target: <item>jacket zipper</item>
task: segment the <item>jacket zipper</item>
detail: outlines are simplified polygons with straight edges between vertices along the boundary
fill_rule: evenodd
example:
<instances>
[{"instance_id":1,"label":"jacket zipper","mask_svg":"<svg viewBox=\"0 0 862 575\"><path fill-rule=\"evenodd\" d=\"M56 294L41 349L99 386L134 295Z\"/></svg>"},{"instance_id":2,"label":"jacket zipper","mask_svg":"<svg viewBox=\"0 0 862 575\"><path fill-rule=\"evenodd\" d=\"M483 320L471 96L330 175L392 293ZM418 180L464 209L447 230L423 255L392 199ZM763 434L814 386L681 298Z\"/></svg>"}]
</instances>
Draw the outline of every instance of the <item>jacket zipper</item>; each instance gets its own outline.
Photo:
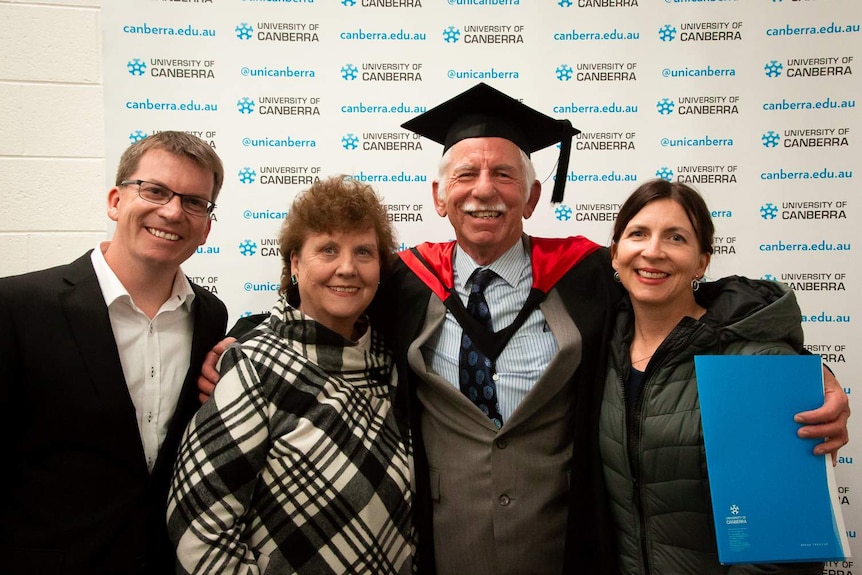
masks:
<instances>
[{"instance_id":1,"label":"jacket zipper","mask_svg":"<svg viewBox=\"0 0 862 575\"><path fill-rule=\"evenodd\" d=\"M642 575L650 575L651 571L649 559L646 523L644 516L642 486L640 474L640 442L643 410L643 406L651 381L651 376L663 362L665 357L677 349L685 349L698 329L692 329L681 339L675 339L672 344L668 346L668 338L660 344L654 355L648 363L644 372L640 394L631 412L626 407L626 423L629 449L628 456L633 485L633 501L638 521L642 571ZM625 406L626 390L621 376L617 376L623 391L623 400ZM618 374L622 372L618 367Z\"/></svg>"}]
</instances>

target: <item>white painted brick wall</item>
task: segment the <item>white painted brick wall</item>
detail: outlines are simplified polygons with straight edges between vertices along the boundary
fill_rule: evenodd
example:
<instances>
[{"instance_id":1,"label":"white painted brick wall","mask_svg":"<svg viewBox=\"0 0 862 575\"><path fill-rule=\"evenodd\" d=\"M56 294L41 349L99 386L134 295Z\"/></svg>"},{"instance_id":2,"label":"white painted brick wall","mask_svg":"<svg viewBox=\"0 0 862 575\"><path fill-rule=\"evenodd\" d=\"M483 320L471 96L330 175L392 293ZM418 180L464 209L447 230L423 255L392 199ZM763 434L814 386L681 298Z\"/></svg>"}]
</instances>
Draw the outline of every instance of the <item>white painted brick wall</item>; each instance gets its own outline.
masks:
<instances>
[{"instance_id":1,"label":"white painted brick wall","mask_svg":"<svg viewBox=\"0 0 862 575\"><path fill-rule=\"evenodd\" d=\"M30 1L0 0L0 153L0 276L21 273L69 262L107 236L105 175L104 126L99 18L100 0L56 0Z\"/></svg>"}]
</instances>

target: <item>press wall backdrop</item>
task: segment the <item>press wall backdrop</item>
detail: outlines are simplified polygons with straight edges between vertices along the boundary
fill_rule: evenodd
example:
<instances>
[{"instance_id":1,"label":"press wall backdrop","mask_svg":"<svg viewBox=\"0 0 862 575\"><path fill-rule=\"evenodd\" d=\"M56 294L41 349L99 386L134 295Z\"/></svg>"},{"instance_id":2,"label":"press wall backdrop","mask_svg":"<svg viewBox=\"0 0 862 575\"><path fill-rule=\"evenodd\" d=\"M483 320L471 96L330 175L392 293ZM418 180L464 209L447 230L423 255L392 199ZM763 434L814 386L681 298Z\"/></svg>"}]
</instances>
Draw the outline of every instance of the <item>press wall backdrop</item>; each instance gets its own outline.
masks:
<instances>
[{"instance_id":1,"label":"press wall backdrop","mask_svg":"<svg viewBox=\"0 0 862 575\"><path fill-rule=\"evenodd\" d=\"M831 364L851 398L862 364L853 359L862 342L851 318L862 316L858 301L862 239L858 191L860 175L860 58L862 14L853 0L172 0L129 0L102 3L107 187L122 150L132 142L162 130L185 130L208 140L225 162L226 179L208 242L183 268L227 303L232 319L271 308L282 271L276 236L293 196L318 178L341 173L372 184L385 199L403 247L452 238L451 226L434 212L430 189L442 147L402 130L399 124L482 80L550 116L569 119L583 132L574 142L564 203L552 206L549 197L558 149L550 148L532 156L545 189L539 208L525 226L530 234L546 236L584 235L606 245L616 210L638 183L656 177L693 184L707 198L717 227L716 250L707 278L736 274L787 282L795 289L804 315L807 346ZM854 456L862 438L862 420L851 422L852 443L842 451L836 475L853 554L862 556L855 532L862 521L862 480L854 469ZM828 565L828 573L853 573L852 561Z\"/></svg>"}]
</instances>

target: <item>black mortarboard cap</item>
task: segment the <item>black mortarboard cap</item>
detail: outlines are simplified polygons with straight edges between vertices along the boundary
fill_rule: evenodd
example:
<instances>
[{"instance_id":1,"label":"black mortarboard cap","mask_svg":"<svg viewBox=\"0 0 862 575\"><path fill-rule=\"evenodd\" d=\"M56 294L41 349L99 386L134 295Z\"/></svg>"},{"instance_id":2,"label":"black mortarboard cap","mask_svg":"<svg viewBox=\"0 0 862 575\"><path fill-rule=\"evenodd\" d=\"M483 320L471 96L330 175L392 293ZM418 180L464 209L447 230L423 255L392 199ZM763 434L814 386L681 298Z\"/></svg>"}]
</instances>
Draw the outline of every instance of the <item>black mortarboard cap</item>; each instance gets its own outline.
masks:
<instances>
[{"instance_id":1,"label":"black mortarboard cap","mask_svg":"<svg viewBox=\"0 0 862 575\"><path fill-rule=\"evenodd\" d=\"M444 152L461 140L477 137L500 137L510 140L528 155L557 143L562 144L551 202L562 202L567 174L572 137L580 132L567 120L558 120L544 114L484 83L480 83L401 125L404 128L444 145Z\"/></svg>"}]
</instances>

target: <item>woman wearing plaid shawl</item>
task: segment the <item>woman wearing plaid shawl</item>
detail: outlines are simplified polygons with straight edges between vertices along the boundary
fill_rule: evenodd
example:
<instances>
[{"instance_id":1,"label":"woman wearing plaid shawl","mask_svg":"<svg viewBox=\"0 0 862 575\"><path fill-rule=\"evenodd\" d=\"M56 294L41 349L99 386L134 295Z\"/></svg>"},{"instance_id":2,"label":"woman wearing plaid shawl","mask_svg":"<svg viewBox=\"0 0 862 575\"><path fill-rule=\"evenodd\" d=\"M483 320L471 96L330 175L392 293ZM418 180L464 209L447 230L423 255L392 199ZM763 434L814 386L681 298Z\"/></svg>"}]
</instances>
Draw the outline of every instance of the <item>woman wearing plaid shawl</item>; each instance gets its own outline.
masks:
<instances>
[{"instance_id":1,"label":"woman wearing plaid shawl","mask_svg":"<svg viewBox=\"0 0 862 575\"><path fill-rule=\"evenodd\" d=\"M220 360L221 379L211 399L203 405L187 429L178 456L168 506L168 531L177 549L178 573L223 573L390 574L410 573L414 545L410 509L409 445L392 412L395 376L390 355L377 332L370 328L365 312L395 251L393 232L382 204L369 186L340 177L318 181L294 201L279 237L283 264L281 295L267 320L233 344Z\"/></svg>"}]
</instances>

